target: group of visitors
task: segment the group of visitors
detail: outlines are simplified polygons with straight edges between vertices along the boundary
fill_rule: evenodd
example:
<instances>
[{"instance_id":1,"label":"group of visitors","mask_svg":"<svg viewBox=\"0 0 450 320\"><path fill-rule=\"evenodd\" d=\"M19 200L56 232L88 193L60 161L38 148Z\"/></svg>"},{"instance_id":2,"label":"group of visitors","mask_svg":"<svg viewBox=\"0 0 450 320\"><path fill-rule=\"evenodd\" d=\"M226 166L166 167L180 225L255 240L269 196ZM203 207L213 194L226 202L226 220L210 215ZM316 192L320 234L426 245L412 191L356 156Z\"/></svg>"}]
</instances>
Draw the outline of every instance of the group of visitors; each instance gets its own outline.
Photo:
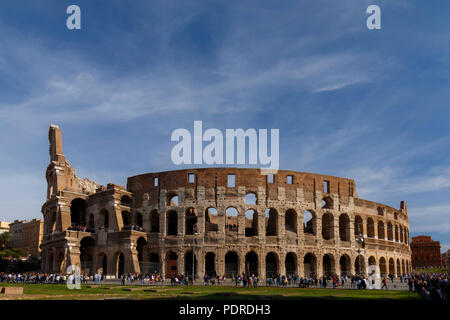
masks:
<instances>
[{"instance_id":1,"label":"group of visitors","mask_svg":"<svg viewBox=\"0 0 450 320\"><path fill-rule=\"evenodd\" d=\"M78 224L72 224L68 229L68 230L73 231L77 231L93 233L95 232L95 229L87 226L83 226Z\"/></svg>"},{"instance_id":2,"label":"group of visitors","mask_svg":"<svg viewBox=\"0 0 450 320\"><path fill-rule=\"evenodd\" d=\"M0 283L11 283L34 284L61 284L65 283L70 275L55 273L48 273L30 272L25 273L0 273ZM92 278L85 274L81 275L79 279L81 283L86 283Z\"/></svg>"},{"instance_id":3,"label":"group of visitors","mask_svg":"<svg viewBox=\"0 0 450 320\"><path fill-rule=\"evenodd\" d=\"M450 275L446 273L423 273L421 274L415 274L407 280L410 291L414 291L418 293L422 296L435 300L444 300L449 301L450 293L450 289L449 285Z\"/></svg>"},{"instance_id":4,"label":"group of visitors","mask_svg":"<svg viewBox=\"0 0 450 320\"><path fill-rule=\"evenodd\" d=\"M161 276L159 272L156 272L152 273L148 273L146 274L142 273L138 274L136 273L132 273L124 274L119 277L122 285L129 284L135 284L137 283L142 285L159 284L163 284L164 282L164 277Z\"/></svg>"},{"instance_id":5,"label":"group of visitors","mask_svg":"<svg viewBox=\"0 0 450 320\"><path fill-rule=\"evenodd\" d=\"M122 229L122 231L126 231L131 230L143 232L144 231L143 227L136 225L124 225Z\"/></svg>"},{"instance_id":6,"label":"group of visitors","mask_svg":"<svg viewBox=\"0 0 450 320\"><path fill-rule=\"evenodd\" d=\"M259 280L259 278L253 274L248 274L244 273L241 275L235 276L234 279L235 285L238 286L242 285L244 289L245 288L256 288L258 284Z\"/></svg>"}]
</instances>

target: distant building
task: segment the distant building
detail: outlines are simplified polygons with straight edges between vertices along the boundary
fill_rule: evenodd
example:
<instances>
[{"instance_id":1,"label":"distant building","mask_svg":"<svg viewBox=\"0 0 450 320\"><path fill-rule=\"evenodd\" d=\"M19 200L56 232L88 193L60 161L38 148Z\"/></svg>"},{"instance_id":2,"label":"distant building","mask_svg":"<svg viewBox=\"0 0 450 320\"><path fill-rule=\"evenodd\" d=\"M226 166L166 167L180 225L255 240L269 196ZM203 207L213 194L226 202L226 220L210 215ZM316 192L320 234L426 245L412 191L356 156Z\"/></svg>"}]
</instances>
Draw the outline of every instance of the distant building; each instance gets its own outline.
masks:
<instances>
[{"instance_id":1,"label":"distant building","mask_svg":"<svg viewBox=\"0 0 450 320\"><path fill-rule=\"evenodd\" d=\"M10 223L8 222L0 221L0 233L9 232L9 227Z\"/></svg>"},{"instance_id":2,"label":"distant building","mask_svg":"<svg viewBox=\"0 0 450 320\"><path fill-rule=\"evenodd\" d=\"M443 253L441 256L441 262L443 267L447 267L448 265L448 260L447 253Z\"/></svg>"},{"instance_id":3,"label":"distant building","mask_svg":"<svg viewBox=\"0 0 450 320\"><path fill-rule=\"evenodd\" d=\"M15 222L10 223L9 227L11 235L11 240L9 244L9 247L14 248L19 248L21 247L22 233L22 225L23 221L17 220L13 221Z\"/></svg>"},{"instance_id":4,"label":"distant building","mask_svg":"<svg viewBox=\"0 0 450 320\"><path fill-rule=\"evenodd\" d=\"M42 243L43 235L43 220L35 219L23 222L22 231L22 238L21 247L27 251L30 255L36 258L39 257L41 252L40 245Z\"/></svg>"},{"instance_id":5,"label":"distant building","mask_svg":"<svg viewBox=\"0 0 450 320\"><path fill-rule=\"evenodd\" d=\"M418 268L438 268L442 266L441 247L439 241L433 241L430 236L419 235L421 236L412 237L411 247L412 255L412 265L413 269Z\"/></svg>"},{"instance_id":6,"label":"distant building","mask_svg":"<svg viewBox=\"0 0 450 320\"><path fill-rule=\"evenodd\" d=\"M450 249L445 253L443 254L446 255L446 264L444 266L448 268L450 268Z\"/></svg>"},{"instance_id":7,"label":"distant building","mask_svg":"<svg viewBox=\"0 0 450 320\"><path fill-rule=\"evenodd\" d=\"M29 254L34 257L39 257L41 252L40 245L42 241L43 235L43 220L34 219L29 221L22 221L16 220L10 224L10 233L12 234L12 238L9 247L15 248L19 248L25 250Z\"/></svg>"}]
</instances>

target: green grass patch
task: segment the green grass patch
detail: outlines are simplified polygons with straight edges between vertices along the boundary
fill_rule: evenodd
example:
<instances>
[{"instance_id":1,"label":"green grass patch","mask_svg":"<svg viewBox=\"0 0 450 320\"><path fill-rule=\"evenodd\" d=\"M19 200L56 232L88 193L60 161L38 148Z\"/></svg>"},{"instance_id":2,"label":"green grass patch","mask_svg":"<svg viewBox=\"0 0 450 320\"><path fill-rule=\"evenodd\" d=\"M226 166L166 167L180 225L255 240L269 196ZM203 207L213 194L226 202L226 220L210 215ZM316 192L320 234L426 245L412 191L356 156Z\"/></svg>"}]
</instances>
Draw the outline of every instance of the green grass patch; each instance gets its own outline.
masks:
<instances>
[{"instance_id":1,"label":"green grass patch","mask_svg":"<svg viewBox=\"0 0 450 320\"><path fill-rule=\"evenodd\" d=\"M229 299L238 300L259 300L314 299L347 300L361 300L386 299L401 300L422 299L415 293L404 291L396 291L336 289L318 289L284 288L264 287L245 289L241 287L183 286L185 287L159 286L131 286L109 285L81 285L81 290L70 290L63 284L1 284L0 286L22 286L24 289L24 296L11 297L14 299L63 300L94 299L123 299L127 298L138 299L192 299L225 300Z\"/></svg>"}]
</instances>

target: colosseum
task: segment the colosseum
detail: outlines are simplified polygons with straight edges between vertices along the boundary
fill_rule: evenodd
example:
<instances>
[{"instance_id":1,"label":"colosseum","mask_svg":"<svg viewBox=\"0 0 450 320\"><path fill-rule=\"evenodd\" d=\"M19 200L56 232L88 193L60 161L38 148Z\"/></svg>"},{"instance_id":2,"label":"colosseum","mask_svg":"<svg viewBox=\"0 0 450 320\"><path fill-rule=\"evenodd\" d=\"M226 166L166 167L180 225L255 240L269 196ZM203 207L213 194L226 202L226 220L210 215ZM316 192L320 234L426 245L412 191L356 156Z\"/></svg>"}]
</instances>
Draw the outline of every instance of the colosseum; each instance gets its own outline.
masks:
<instances>
[{"instance_id":1,"label":"colosseum","mask_svg":"<svg viewBox=\"0 0 450 320\"><path fill-rule=\"evenodd\" d=\"M261 279L276 274L309 276L367 274L369 265L377 266L381 276L392 274L396 276L411 271L411 253L409 243L409 226L406 203L400 201L400 209L358 198L354 180L324 175L282 170L273 175L261 175L259 169L215 168L192 169L143 174L127 178L127 187L111 184L102 186L88 179L80 179L63 154L62 145L62 132L58 126L52 124L49 129L50 161L46 171L47 199L41 209L44 217L43 266L44 272L64 272L69 265L78 265L84 274L103 273L109 279L128 273L148 273L159 272L167 278L173 274L220 275L228 276L244 272L257 274Z\"/></svg>"}]
</instances>

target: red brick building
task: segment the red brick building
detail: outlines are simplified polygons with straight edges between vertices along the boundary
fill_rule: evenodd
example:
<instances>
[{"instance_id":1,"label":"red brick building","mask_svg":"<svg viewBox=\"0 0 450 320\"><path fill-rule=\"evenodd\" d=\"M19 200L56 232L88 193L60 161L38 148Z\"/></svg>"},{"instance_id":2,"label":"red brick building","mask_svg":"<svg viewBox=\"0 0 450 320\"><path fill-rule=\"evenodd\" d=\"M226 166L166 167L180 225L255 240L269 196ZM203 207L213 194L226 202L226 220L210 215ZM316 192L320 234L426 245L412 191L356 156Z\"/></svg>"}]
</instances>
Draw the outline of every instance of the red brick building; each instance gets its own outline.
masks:
<instances>
[{"instance_id":1,"label":"red brick building","mask_svg":"<svg viewBox=\"0 0 450 320\"><path fill-rule=\"evenodd\" d=\"M433 241L430 236L419 235L421 236L412 237L412 241L410 246L412 251L412 268L436 268L442 266L441 247L439 241Z\"/></svg>"}]
</instances>

